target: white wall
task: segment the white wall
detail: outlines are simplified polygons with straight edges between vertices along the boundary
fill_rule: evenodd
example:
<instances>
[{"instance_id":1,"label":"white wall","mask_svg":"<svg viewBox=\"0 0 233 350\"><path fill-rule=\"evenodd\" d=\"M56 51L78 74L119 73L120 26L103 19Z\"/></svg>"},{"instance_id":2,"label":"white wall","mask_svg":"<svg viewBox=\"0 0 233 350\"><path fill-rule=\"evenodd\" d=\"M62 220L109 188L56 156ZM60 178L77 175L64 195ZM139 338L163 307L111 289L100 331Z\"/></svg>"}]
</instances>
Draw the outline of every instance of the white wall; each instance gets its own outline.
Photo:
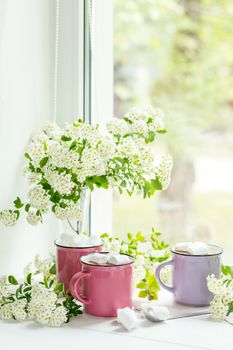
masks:
<instances>
[{"instance_id":1,"label":"white wall","mask_svg":"<svg viewBox=\"0 0 233 350\"><path fill-rule=\"evenodd\" d=\"M41 0L0 0L0 162L1 166L0 179L0 209L8 208L17 194L25 198L27 190L27 183L22 174L24 165L23 153L32 132L42 127L45 121L52 118L53 98L54 52L54 39L55 1ZM37 252L46 256L53 246L53 242L58 230L58 224L52 217L42 225L35 227L29 226L22 218L16 227L8 228L0 225L0 274L20 272L22 268Z\"/></svg>"}]
</instances>

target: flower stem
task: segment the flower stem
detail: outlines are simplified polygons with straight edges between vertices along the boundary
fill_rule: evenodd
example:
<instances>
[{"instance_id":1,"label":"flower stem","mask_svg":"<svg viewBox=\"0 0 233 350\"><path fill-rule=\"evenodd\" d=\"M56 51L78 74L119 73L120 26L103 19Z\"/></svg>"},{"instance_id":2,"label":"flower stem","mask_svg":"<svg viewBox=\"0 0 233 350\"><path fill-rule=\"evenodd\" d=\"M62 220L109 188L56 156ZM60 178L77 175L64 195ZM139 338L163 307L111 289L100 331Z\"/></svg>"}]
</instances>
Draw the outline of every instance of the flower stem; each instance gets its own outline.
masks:
<instances>
[{"instance_id":1,"label":"flower stem","mask_svg":"<svg viewBox=\"0 0 233 350\"><path fill-rule=\"evenodd\" d=\"M68 218L67 221L72 230L77 234L79 234L78 228L76 231L75 229L69 220Z\"/></svg>"}]
</instances>

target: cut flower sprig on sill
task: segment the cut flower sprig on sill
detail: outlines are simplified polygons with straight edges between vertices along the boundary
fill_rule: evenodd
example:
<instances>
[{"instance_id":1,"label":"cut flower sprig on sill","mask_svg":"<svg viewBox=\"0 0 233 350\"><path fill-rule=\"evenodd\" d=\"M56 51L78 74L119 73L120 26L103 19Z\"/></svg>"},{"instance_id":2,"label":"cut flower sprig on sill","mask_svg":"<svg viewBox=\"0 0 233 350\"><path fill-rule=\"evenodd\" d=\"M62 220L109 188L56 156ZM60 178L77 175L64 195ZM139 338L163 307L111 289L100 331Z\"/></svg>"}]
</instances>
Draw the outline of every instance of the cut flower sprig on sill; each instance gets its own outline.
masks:
<instances>
[{"instance_id":1,"label":"cut flower sprig on sill","mask_svg":"<svg viewBox=\"0 0 233 350\"><path fill-rule=\"evenodd\" d=\"M233 268L230 266L226 266L222 265L222 275L220 279L218 279L213 275L207 277L207 284L209 291L213 293L213 298L210 304L210 308L211 314L213 318L226 320L233 324Z\"/></svg>"},{"instance_id":2,"label":"cut flower sprig on sill","mask_svg":"<svg viewBox=\"0 0 233 350\"><path fill-rule=\"evenodd\" d=\"M75 300L75 299L64 290L64 285L56 282L55 268L54 261L51 259L42 260L37 256L34 261L25 268L25 272L29 272L23 281L18 281L17 278L12 275L8 276L2 276L0 279L0 319L5 320L13 319L19 321L32 320L42 325L53 326L60 326L64 323L68 323L71 318L82 314L81 307Z\"/></svg>"},{"instance_id":3,"label":"cut flower sprig on sill","mask_svg":"<svg viewBox=\"0 0 233 350\"><path fill-rule=\"evenodd\" d=\"M164 134L163 113L158 109L150 109L144 110L132 109L121 119L113 118L108 121L105 132L101 132L98 126L85 123L79 119L70 124L66 124L65 128L59 128L56 124L50 123L41 131L33 136L25 154L28 163L25 169L25 174L28 179L30 188L24 201L18 196L14 202L14 209L0 211L0 221L7 226L12 226L16 223L23 209L26 213L26 218L29 224L36 225L41 222L45 214L51 212L59 219L81 221L82 213L80 203L82 191L88 189L92 191L96 188L117 188L121 194L124 190L130 195L141 190L144 197L150 197L157 191L165 190L169 184L172 165L172 160L169 154L163 156L159 163L148 146L157 139L159 134ZM79 233L78 228L73 230Z\"/></svg>"},{"instance_id":4,"label":"cut flower sprig on sill","mask_svg":"<svg viewBox=\"0 0 233 350\"><path fill-rule=\"evenodd\" d=\"M107 233L103 234L100 236L105 242L103 249L110 252L118 252L131 255L134 259L134 285L139 291L138 296L142 298L147 298L150 300L157 300L160 288L155 276L155 270L158 265L170 257L170 252L169 245L161 239L161 233L157 232L154 228L149 232L145 234L141 232L135 233L137 234L128 233L126 238L122 238L115 236L111 236ZM163 269L163 274L162 279L166 282L170 280L170 270Z\"/></svg>"}]
</instances>

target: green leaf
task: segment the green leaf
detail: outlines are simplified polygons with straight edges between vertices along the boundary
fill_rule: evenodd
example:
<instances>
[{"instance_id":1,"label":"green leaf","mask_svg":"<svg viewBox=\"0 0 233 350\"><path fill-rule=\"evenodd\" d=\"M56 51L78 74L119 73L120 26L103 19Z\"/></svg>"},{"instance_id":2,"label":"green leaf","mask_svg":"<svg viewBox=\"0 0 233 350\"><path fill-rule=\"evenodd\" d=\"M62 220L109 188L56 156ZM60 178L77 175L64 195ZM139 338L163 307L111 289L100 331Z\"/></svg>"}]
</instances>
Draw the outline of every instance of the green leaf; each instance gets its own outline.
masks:
<instances>
[{"instance_id":1,"label":"green leaf","mask_svg":"<svg viewBox=\"0 0 233 350\"><path fill-rule=\"evenodd\" d=\"M15 277L13 275L9 275L8 278L9 283L13 285L18 285L19 284Z\"/></svg>"},{"instance_id":2,"label":"green leaf","mask_svg":"<svg viewBox=\"0 0 233 350\"><path fill-rule=\"evenodd\" d=\"M155 133L153 131L149 131L148 134L148 135L145 140L147 144L148 143L153 142L155 139Z\"/></svg>"},{"instance_id":3,"label":"green leaf","mask_svg":"<svg viewBox=\"0 0 233 350\"><path fill-rule=\"evenodd\" d=\"M24 206L24 204L22 203L20 198L18 196L17 198L14 202L14 204L16 208L20 208Z\"/></svg>"},{"instance_id":4,"label":"green leaf","mask_svg":"<svg viewBox=\"0 0 233 350\"><path fill-rule=\"evenodd\" d=\"M53 264L50 269L49 272L51 274L56 275L56 264Z\"/></svg>"},{"instance_id":5,"label":"green leaf","mask_svg":"<svg viewBox=\"0 0 233 350\"><path fill-rule=\"evenodd\" d=\"M72 142L70 146L69 150L71 150L75 149L77 145L77 141L76 140Z\"/></svg>"},{"instance_id":6,"label":"green leaf","mask_svg":"<svg viewBox=\"0 0 233 350\"><path fill-rule=\"evenodd\" d=\"M230 266L226 265L222 265L221 271L223 275L229 276L233 278L233 268Z\"/></svg>"},{"instance_id":7,"label":"green leaf","mask_svg":"<svg viewBox=\"0 0 233 350\"><path fill-rule=\"evenodd\" d=\"M149 293L148 290L142 290L138 293L138 297L143 298L147 297Z\"/></svg>"},{"instance_id":8,"label":"green leaf","mask_svg":"<svg viewBox=\"0 0 233 350\"><path fill-rule=\"evenodd\" d=\"M168 132L167 131L166 129L163 129L155 131L160 134L164 134Z\"/></svg>"},{"instance_id":9,"label":"green leaf","mask_svg":"<svg viewBox=\"0 0 233 350\"><path fill-rule=\"evenodd\" d=\"M28 160L32 161L32 159L28 153L26 153L24 154L25 158L30 159Z\"/></svg>"},{"instance_id":10,"label":"green leaf","mask_svg":"<svg viewBox=\"0 0 233 350\"><path fill-rule=\"evenodd\" d=\"M15 210L14 213L16 214L16 218L18 221L18 219L20 215L20 214L19 210Z\"/></svg>"},{"instance_id":11,"label":"green leaf","mask_svg":"<svg viewBox=\"0 0 233 350\"><path fill-rule=\"evenodd\" d=\"M43 158L40 162L40 167L43 167L47 164L49 157L47 156Z\"/></svg>"},{"instance_id":12,"label":"green leaf","mask_svg":"<svg viewBox=\"0 0 233 350\"><path fill-rule=\"evenodd\" d=\"M72 138L68 136L62 135L61 138L62 141L66 142L72 140Z\"/></svg>"},{"instance_id":13,"label":"green leaf","mask_svg":"<svg viewBox=\"0 0 233 350\"><path fill-rule=\"evenodd\" d=\"M93 183L87 180L86 183L86 184L92 192L94 190L94 186Z\"/></svg>"},{"instance_id":14,"label":"green leaf","mask_svg":"<svg viewBox=\"0 0 233 350\"><path fill-rule=\"evenodd\" d=\"M145 240L145 236L140 232L139 231L136 235L136 240L140 242L143 242Z\"/></svg>"},{"instance_id":15,"label":"green leaf","mask_svg":"<svg viewBox=\"0 0 233 350\"><path fill-rule=\"evenodd\" d=\"M130 124L134 124L133 123L129 118L125 117L123 119Z\"/></svg>"},{"instance_id":16,"label":"green leaf","mask_svg":"<svg viewBox=\"0 0 233 350\"><path fill-rule=\"evenodd\" d=\"M137 288L141 289L145 289L147 286L146 281L143 280L139 282L136 286Z\"/></svg>"},{"instance_id":17,"label":"green leaf","mask_svg":"<svg viewBox=\"0 0 233 350\"><path fill-rule=\"evenodd\" d=\"M158 190L162 190L162 185L160 181L158 180L160 179L152 179L151 181L151 185L153 189Z\"/></svg>"},{"instance_id":18,"label":"green leaf","mask_svg":"<svg viewBox=\"0 0 233 350\"><path fill-rule=\"evenodd\" d=\"M31 284L32 280L32 273L30 273L27 275L26 282L29 284Z\"/></svg>"},{"instance_id":19,"label":"green leaf","mask_svg":"<svg viewBox=\"0 0 233 350\"><path fill-rule=\"evenodd\" d=\"M30 204L26 204L25 207L25 211L28 212L29 212L30 208Z\"/></svg>"},{"instance_id":20,"label":"green leaf","mask_svg":"<svg viewBox=\"0 0 233 350\"><path fill-rule=\"evenodd\" d=\"M104 239L105 238L109 238L109 234L108 233L104 233L100 235L100 238Z\"/></svg>"}]
</instances>

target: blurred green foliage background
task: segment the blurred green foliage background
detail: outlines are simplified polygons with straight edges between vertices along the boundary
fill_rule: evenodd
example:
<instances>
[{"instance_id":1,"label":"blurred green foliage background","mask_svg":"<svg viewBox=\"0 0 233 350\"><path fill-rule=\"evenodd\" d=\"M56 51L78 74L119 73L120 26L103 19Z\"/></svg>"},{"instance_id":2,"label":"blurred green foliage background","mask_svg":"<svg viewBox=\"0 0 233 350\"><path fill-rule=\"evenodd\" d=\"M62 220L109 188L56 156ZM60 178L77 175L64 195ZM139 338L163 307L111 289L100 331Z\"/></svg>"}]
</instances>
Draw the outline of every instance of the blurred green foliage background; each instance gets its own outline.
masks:
<instances>
[{"instance_id":1,"label":"blurred green foliage background","mask_svg":"<svg viewBox=\"0 0 233 350\"><path fill-rule=\"evenodd\" d=\"M171 184L168 190L160 195L145 201L138 195L131 197L114 195L113 214L114 219L113 232L122 234L130 230L147 230L152 226L156 226L172 241L187 239L211 241L224 246L229 259L233 248L233 105L233 2L229 0L114 0L114 69L115 75L114 88L115 116L121 117L130 107L151 105L162 109L166 115L165 122L169 133L161 138L159 148L155 144L155 152L168 151L173 155L174 166Z\"/></svg>"}]
</instances>

